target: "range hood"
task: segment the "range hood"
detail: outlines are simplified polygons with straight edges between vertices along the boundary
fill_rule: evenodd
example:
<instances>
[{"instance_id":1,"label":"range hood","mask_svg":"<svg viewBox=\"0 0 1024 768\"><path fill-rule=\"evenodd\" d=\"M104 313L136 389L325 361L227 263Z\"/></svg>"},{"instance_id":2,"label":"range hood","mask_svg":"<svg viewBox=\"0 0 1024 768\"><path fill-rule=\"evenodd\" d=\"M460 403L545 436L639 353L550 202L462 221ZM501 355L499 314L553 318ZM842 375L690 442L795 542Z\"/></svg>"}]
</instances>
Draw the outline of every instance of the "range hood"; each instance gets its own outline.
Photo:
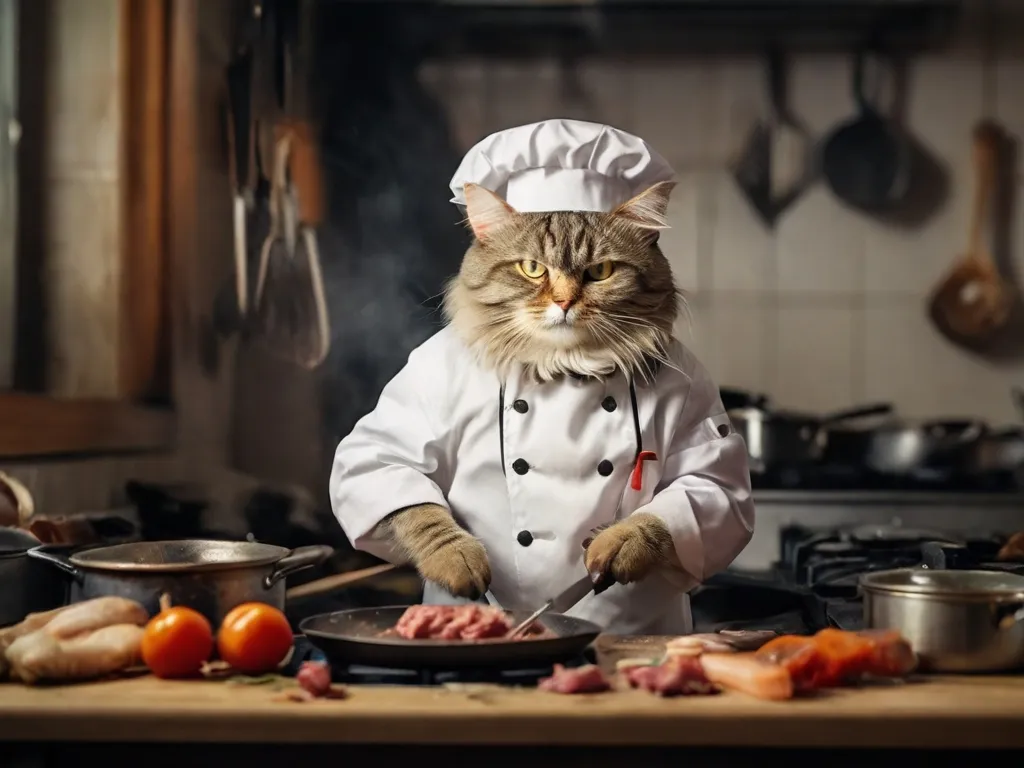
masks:
<instances>
[{"instance_id":1,"label":"range hood","mask_svg":"<svg viewBox=\"0 0 1024 768\"><path fill-rule=\"evenodd\" d=\"M902 52L939 46L947 40L961 12L961 0L331 0L332 10L348 9L352 24L380 22L408 41L416 40L430 53L535 54L541 49L583 53L590 51L627 54L759 50L769 45L801 50L848 48L862 44Z\"/></svg>"}]
</instances>

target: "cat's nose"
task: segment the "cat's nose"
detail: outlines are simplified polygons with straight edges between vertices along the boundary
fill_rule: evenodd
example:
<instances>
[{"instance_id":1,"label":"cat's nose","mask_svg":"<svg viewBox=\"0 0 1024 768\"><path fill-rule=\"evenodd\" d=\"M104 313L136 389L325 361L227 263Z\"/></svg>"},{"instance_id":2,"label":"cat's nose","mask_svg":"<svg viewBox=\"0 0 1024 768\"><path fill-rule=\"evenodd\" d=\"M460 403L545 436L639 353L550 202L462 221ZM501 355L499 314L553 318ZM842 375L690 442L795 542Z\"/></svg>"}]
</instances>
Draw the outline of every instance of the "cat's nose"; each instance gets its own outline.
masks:
<instances>
[{"instance_id":1,"label":"cat's nose","mask_svg":"<svg viewBox=\"0 0 1024 768\"><path fill-rule=\"evenodd\" d=\"M560 301L555 301L554 303L565 312L568 312L575 302L575 299L570 299L566 300Z\"/></svg>"}]
</instances>

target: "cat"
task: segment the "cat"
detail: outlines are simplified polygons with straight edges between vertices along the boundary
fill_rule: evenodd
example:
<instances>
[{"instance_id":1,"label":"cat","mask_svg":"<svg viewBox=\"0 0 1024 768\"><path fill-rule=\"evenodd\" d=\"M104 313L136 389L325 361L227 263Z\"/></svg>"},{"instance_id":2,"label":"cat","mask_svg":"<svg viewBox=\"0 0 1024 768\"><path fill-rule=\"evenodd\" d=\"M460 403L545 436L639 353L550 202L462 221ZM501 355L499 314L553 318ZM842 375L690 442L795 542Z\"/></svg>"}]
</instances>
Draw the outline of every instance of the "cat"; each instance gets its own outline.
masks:
<instances>
[{"instance_id":1,"label":"cat","mask_svg":"<svg viewBox=\"0 0 1024 768\"><path fill-rule=\"evenodd\" d=\"M444 304L446 319L483 366L493 368L501 375L517 364L541 382L567 375L601 377L620 370L640 380L652 381L659 365L669 365L665 352L683 302L658 241L674 182L661 182L608 213L584 212L519 213L497 195L478 185L465 184L466 219L475 237L446 292ZM381 522L374 533L395 545L424 578L438 584L457 597L477 599L486 591L492 574L484 545L457 524L448 510L430 503L400 509ZM669 530L657 516L638 512L594 534L586 546L585 565L596 580L610 578L619 583L637 582L657 567L679 567Z\"/></svg>"}]
</instances>

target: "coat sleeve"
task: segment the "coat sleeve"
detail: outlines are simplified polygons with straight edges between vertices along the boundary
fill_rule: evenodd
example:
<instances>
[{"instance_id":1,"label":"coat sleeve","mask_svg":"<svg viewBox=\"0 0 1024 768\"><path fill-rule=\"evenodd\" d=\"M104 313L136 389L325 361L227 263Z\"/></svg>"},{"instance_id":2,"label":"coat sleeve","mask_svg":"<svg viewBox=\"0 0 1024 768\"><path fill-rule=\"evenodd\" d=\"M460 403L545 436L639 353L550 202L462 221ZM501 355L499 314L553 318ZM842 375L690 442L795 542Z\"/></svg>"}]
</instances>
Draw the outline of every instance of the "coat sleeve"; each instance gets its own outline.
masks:
<instances>
[{"instance_id":1,"label":"coat sleeve","mask_svg":"<svg viewBox=\"0 0 1024 768\"><path fill-rule=\"evenodd\" d=\"M689 578L676 574L674 580L686 581L689 587L726 568L746 546L753 534L755 517L746 447L740 435L732 430L717 387L704 367L688 352L684 352L690 381L681 408L670 408L666 414L674 423L666 425L668 451L662 460L661 480L651 501L636 511L655 514L664 522L671 533L679 561ZM666 398L670 403L673 398L669 393Z\"/></svg>"},{"instance_id":2,"label":"coat sleeve","mask_svg":"<svg viewBox=\"0 0 1024 768\"><path fill-rule=\"evenodd\" d=\"M431 503L449 508L440 484L451 471L445 431L439 426L443 421L444 403L437 401L442 388L433 385L430 374L442 364L421 347L412 352L406 365L384 388L375 409L361 419L336 449L329 486L333 511L347 537L355 548L392 562L398 562L400 557L387 542L372 536L375 527L394 511L413 505Z\"/></svg>"}]
</instances>

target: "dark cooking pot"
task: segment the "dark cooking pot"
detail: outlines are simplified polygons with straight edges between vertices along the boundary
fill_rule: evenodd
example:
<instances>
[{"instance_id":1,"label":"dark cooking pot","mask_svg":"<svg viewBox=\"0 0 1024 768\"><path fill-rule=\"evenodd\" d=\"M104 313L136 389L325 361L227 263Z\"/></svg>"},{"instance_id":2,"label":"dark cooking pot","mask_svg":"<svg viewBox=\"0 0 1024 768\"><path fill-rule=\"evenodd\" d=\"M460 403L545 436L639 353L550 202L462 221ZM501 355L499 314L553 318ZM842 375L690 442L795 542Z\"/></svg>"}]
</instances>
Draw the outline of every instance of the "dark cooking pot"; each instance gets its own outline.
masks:
<instances>
[{"instance_id":1,"label":"dark cooking pot","mask_svg":"<svg viewBox=\"0 0 1024 768\"><path fill-rule=\"evenodd\" d=\"M765 471L775 467L796 467L819 461L830 437L832 428L844 421L891 413L891 404L874 404L838 411L824 416L772 410L762 398L728 411L734 428L743 438L746 444L752 471Z\"/></svg>"},{"instance_id":2,"label":"dark cooking pot","mask_svg":"<svg viewBox=\"0 0 1024 768\"><path fill-rule=\"evenodd\" d=\"M29 557L30 550L39 544L38 540L27 532L11 528L0 529L0 627L17 624L29 614L51 610L65 604L68 590L68 580L66 575Z\"/></svg>"},{"instance_id":3,"label":"dark cooking pot","mask_svg":"<svg viewBox=\"0 0 1024 768\"><path fill-rule=\"evenodd\" d=\"M310 546L291 550L262 543L201 540L177 540L157 542L137 542L87 549L65 557L44 546L31 550L29 556L55 567L51 571L71 575L70 603L105 596L120 596L142 603L152 615L158 612L161 595L168 594L172 603L191 607L206 616L216 628L232 608L247 602L267 603L283 611L285 606L285 578L290 574L321 563L334 552L330 546Z\"/></svg>"},{"instance_id":4,"label":"dark cooking pot","mask_svg":"<svg viewBox=\"0 0 1024 768\"><path fill-rule=\"evenodd\" d=\"M826 461L852 466L862 466L882 475L911 475L922 471L955 469L975 444L987 434L987 425L975 420L964 419L915 422L894 421L871 429L844 428L831 430L825 452Z\"/></svg>"}]
</instances>

